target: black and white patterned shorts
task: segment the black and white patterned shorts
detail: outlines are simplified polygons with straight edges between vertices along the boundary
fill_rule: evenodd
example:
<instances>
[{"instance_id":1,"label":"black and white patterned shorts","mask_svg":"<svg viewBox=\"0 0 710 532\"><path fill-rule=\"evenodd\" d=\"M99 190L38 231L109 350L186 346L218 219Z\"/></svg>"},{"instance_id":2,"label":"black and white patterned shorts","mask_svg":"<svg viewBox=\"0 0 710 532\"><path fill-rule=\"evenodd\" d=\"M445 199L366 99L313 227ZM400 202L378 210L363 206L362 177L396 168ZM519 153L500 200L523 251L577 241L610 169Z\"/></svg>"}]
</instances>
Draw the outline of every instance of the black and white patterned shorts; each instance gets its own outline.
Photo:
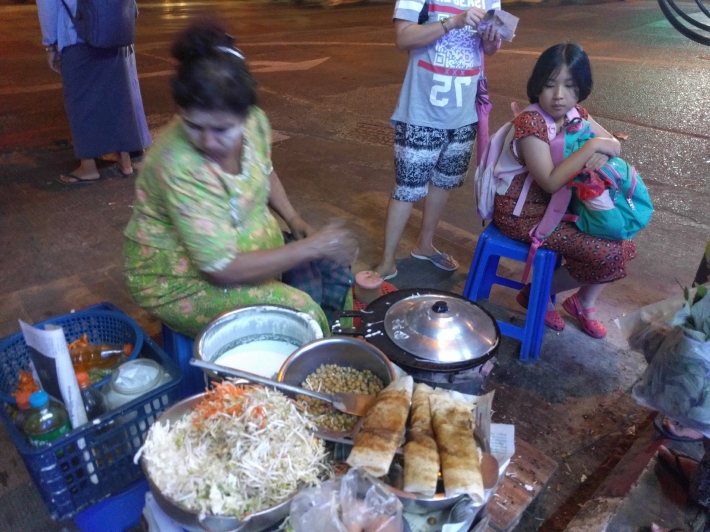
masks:
<instances>
[{"instance_id":1,"label":"black and white patterned shorts","mask_svg":"<svg viewBox=\"0 0 710 532\"><path fill-rule=\"evenodd\" d=\"M459 187L463 184L470 161L477 132L477 122L457 129L440 129L413 125L402 122L395 122L395 168L396 186L392 194L392 199L408 202L414 202L426 196L429 182L439 188L447 190Z\"/></svg>"}]
</instances>

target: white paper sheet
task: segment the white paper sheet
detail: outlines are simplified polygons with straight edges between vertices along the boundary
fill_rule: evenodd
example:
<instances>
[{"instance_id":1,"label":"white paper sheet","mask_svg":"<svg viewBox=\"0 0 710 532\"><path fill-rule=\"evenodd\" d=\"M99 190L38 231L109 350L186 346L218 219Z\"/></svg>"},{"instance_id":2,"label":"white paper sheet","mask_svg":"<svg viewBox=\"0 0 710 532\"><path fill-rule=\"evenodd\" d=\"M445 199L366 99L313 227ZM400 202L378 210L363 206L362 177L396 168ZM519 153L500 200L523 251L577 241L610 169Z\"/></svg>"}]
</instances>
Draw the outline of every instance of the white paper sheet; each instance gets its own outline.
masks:
<instances>
[{"instance_id":1,"label":"white paper sheet","mask_svg":"<svg viewBox=\"0 0 710 532\"><path fill-rule=\"evenodd\" d=\"M25 341L33 349L40 354L54 360L56 375L64 405L68 412L72 428L76 428L86 423L87 418L76 377L63 330L54 328L47 330L39 329L19 320Z\"/></svg>"},{"instance_id":2,"label":"white paper sheet","mask_svg":"<svg viewBox=\"0 0 710 532\"><path fill-rule=\"evenodd\" d=\"M502 477L511 459L515 452L515 426L511 424L502 424L492 423L490 431L490 441L489 441L491 453L498 461L499 465L499 472Z\"/></svg>"}]
</instances>

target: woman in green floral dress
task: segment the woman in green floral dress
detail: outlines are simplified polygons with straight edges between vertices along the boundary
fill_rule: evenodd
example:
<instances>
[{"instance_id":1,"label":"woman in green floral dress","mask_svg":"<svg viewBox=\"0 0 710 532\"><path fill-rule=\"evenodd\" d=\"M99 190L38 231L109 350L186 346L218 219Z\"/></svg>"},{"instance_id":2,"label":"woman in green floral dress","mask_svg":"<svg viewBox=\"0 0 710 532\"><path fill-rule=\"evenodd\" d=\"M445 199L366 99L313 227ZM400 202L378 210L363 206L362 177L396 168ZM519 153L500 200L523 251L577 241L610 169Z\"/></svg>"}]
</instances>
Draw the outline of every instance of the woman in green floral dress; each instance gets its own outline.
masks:
<instances>
[{"instance_id":1,"label":"woman in green floral dress","mask_svg":"<svg viewBox=\"0 0 710 532\"><path fill-rule=\"evenodd\" d=\"M133 215L125 232L124 261L125 281L135 301L172 329L192 337L215 317L236 307L253 304L277 304L307 312L328 332L328 322L322 308L308 294L280 281L282 274L316 260L320 277L334 284L317 292L343 305L349 294L349 264L357 254L357 241L337 220L317 232L302 220L291 205L271 164L271 129L264 112L256 106L256 87L240 52L233 47L233 39L214 23L199 23L188 28L173 46L173 55L179 62L177 74L171 84L179 115L149 151L137 182ZM295 241L286 244L280 227L269 206L288 224Z\"/></svg>"}]
</instances>

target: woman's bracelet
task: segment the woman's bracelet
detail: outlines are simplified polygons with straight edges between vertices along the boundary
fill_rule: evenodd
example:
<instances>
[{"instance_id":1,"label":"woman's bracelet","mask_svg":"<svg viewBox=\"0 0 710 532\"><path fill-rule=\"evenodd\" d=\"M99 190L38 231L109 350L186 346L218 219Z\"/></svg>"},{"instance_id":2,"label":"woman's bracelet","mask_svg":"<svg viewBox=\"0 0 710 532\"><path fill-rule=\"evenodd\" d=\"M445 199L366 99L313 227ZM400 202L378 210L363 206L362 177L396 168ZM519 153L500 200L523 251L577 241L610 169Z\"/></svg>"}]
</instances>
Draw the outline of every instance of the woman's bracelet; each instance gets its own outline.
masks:
<instances>
[{"instance_id":1,"label":"woman's bracelet","mask_svg":"<svg viewBox=\"0 0 710 532\"><path fill-rule=\"evenodd\" d=\"M45 50L47 53L56 51L57 50L57 46L56 43L48 46L45 46Z\"/></svg>"}]
</instances>

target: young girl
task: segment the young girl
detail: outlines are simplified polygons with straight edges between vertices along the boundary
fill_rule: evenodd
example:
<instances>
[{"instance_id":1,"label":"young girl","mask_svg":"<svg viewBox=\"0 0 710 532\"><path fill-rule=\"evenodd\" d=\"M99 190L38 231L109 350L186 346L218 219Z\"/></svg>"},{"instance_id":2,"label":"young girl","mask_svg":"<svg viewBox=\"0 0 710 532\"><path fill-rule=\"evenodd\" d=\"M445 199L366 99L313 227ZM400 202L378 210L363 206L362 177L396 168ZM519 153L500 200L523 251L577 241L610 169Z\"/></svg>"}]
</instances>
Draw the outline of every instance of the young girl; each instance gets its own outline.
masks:
<instances>
[{"instance_id":1,"label":"young girl","mask_svg":"<svg viewBox=\"0 0 710 532\"><path fill-rule=\"evenodd\" d=\"M584 168L595 170L600 168L612 157L619 156L620 148L618 141L595 121L579 103L585 100L591 92L592 80L591 69L587 55L579 45L573 43L557 44L544 51L537 61L527 85L527 92L530 102L538 105L554 123L556 130L562 134L569 121L567 114L575 108L581 118L588 120L596 136L558 165L553 164L548 135L548 125L542 114L536 111L524 111L517 116L514 123L515 132L510 148L516 159L525 166L533 180L519 216L512 214L523 189L527 173L516 175L506 193L497 195L495 199L494 222L505 236L530 243L530 232L542 219L552 194L564 186L576 172ZM583 234L572 222L561 222L544 241L543 247L561 253L566 263L555 272L551 289L551 295L579 287L577 292L563 302L563 308L580 322L583 331L592 337L604 338L607 328L594 318L594 304L605 283L621 279L627 275L626 262L636 257L633 241L614 241ZM550 302L545 320L546 326L559 331L565 327L563 319ZM517 296L517 302L527 309L530 289L529 283Z\"/></svg>"}]
</instances>

